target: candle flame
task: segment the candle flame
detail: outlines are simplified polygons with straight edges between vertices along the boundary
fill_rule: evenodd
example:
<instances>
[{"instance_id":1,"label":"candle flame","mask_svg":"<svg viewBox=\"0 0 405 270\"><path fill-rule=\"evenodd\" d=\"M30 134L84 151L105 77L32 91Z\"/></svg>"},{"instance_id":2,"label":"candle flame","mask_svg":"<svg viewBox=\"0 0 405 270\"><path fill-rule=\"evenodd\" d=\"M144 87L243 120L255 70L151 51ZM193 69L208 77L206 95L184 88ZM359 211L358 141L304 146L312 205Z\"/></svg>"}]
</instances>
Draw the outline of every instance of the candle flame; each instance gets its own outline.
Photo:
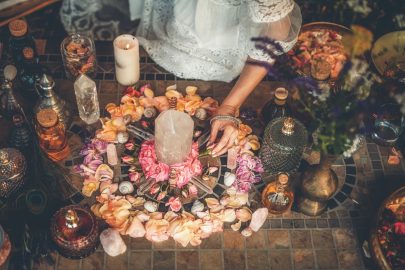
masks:
<instances>
[{"instance_id":1,"label":"candle flame","mask_svg":"<svg viewBox=\"0 0 405 270\"><path fill-rule=\"evenodd\" d=\"M129 49L130 45L128 42L127 44L126 44L124 49L127 50Z\"/></svg>"}]
</instances>

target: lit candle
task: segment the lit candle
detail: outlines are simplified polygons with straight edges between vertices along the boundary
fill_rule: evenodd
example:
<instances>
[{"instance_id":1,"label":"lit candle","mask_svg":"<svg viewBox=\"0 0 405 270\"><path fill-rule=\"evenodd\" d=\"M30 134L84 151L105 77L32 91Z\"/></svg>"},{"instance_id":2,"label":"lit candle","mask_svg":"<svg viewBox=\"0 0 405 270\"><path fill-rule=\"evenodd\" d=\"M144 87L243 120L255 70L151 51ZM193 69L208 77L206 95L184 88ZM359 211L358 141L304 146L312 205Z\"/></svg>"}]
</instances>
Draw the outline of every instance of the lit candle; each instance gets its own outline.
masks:
<instances>
[{"instance_id":1,"label":"lit candle","mask_svg":"<svg viewBox=\"0 0 405 270\"><path fill-rule=\"evenodd\" d=\"M140 76L139 57L139 44L137 39L131 35L126 34L118 36L113 43L114 47L115 67L116 78L118 82L122 85L127 86L132 85L138 82Z\"/></svg>"}]
</instances>

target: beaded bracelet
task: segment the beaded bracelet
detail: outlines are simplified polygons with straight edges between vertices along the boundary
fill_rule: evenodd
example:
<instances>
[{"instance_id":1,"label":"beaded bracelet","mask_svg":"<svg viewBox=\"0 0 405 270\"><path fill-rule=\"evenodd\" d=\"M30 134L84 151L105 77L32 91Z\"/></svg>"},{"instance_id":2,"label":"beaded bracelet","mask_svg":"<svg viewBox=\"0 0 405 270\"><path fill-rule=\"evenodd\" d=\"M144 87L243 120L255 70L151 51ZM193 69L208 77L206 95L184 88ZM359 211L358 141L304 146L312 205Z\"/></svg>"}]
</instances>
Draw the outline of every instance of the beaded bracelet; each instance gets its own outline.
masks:
<instances>
[{"instance_id":1,"label":"beaded bracelet","mask_svg":"<svg viewBox=\"0 0 405 270\"><path fill-rule=\"evenodd\" d=\"M241 120L233 116L227 115L217 115L213 117L212 117L210 121L211 126L212 124L215 120L230 121L234 123L238 128L241 123Z\"/></svg>"}]
</instances>

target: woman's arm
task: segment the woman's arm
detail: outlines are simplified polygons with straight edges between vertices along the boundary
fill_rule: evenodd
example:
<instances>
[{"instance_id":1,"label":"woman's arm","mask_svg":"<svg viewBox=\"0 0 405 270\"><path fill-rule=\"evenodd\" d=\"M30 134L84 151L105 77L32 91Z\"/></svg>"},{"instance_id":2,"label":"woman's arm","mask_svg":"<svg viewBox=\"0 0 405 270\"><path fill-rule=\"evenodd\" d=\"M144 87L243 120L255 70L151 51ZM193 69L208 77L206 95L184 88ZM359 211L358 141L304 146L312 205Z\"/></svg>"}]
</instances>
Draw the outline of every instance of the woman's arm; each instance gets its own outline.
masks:
<instances>
[{"instance_id":1,"label":"woman's arm","mask_svg":"<svg viewBox=\"0 0 405 270\"><path fill-rule=\"evenodd\" d=\"M249 95L263 79L267 73L267 69L262 66L248 63L251 59L250 58L245 65L235 85L223 102L217 112L217 115L228 115L235 116L235 115L239 108ZM224 154L234 143L238 136L238 129L232 121L218 121L213 122L211 129L211 135L209 143L212 147L212 156L218 156ZM223 131L223 134L219 142L215 146L213 144L217 137L219 131Z\"/></svg>"}]
</instances>

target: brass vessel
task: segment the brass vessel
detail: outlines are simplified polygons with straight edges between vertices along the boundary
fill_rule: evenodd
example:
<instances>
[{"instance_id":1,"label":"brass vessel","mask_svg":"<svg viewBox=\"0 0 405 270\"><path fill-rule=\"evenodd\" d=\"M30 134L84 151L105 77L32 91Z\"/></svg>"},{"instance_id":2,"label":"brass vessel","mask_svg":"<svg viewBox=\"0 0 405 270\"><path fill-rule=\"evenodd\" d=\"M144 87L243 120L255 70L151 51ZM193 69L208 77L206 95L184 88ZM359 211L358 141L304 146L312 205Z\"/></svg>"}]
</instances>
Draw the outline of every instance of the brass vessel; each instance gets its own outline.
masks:
<instances>
[{"instance_id":1,"label":"brass vessel","mask_svg":"<svg viewBox=\"0 0 405 270\"><path fill-rule=\"evenodd\" d=\"M333 196L337 189L338 185L338 179L336 173L331 168L331 163L326 154L321 153L320 164L312 165L302 174L301 194L297 201L297 208L303 213L310 216L316 216L322 214L326 209L328 200Z\"/></svg>"}]
</instances>

